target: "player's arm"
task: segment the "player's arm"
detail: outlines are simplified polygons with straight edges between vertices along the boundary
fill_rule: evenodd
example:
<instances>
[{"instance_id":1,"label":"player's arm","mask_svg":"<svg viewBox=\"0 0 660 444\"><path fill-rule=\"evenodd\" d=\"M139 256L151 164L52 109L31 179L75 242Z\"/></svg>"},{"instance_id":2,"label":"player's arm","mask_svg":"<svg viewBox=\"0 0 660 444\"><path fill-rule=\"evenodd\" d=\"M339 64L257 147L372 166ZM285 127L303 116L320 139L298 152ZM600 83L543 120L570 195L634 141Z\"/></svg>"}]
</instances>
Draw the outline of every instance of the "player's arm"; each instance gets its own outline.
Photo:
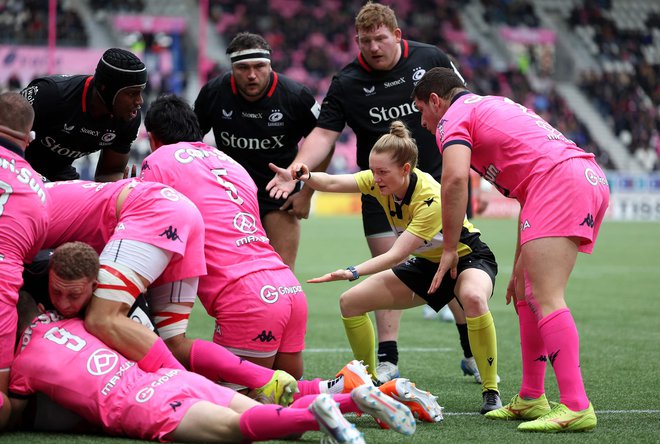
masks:
<instances>
[{"instance_id":1,"label":"player's arm","mask_svg":"<svg viewBox=\"0 0 660 444\"><path fill-rule=\"evenodd\" d=\"M405 230L396 240L392 247L386 252L353 267L359 276L374 274L391 268L408 258L410 254L422 245L424 240L413 234ZM352 270L344 269L340 269L319 277L308 280L309 283L317 283L334 281L339 280L354 280L354 275Z\"/></svg>"},{"instance_id":2,"label":"player's arm","mask_svg":"<svg viewBox=\"0 0 660 444\"><path fill-rule=\"evenodd\" d=\"M95 173L95 181L100 182L112 182L123 179L129 158L129 153L120 153L111 149L103 149L100 153Z\"/></svg>"},{"instance_id":3,"label":"player's arm","mask_svg":"<svg viewBox=\"0 0 660 444\"><path fill-rule=\"evenodd\" d=\"M322 172L310 172L309 167L301 163L293 163L290 169L291 175L304 182L306 187L310 187L318 191L341 193L350 193L361 192L356 180L354 174L341 174L335 175Z\"/></svg>"},{"instance_id":4,"label":"player's arm","mask_svg":"<svg viewBox=\"0 0 660 444\"><path fill-rule=\"evenodd\" d=\"M453 278L457 278L457 271L458 255L457 251L468 201L468 183L471 155L471 149L463 144L455 143L444 147L441 186L443 241L443 251L438 270L429 289L429 293L433 293L439 286L446 272L450 271Z\"/></svg>"}]
</instances>

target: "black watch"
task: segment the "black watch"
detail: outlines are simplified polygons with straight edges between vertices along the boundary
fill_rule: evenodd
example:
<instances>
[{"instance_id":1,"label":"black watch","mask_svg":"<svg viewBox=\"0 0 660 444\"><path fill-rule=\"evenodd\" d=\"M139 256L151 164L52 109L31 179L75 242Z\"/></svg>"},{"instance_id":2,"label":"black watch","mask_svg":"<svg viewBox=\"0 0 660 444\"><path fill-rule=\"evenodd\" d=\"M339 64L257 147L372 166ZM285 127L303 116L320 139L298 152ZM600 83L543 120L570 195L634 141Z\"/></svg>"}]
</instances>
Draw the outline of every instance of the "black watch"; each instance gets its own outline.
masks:
<instances>
[{"instance_id":1,"label":"black watch","mask_svg":"<svg viewBox=\"0 0 660 444\"><path fill-rule=\"evenodd\" d=\"M350 281L354 281L358 279L359 279L360 276L358 272L354 266L350 266L345 269L349 270L352 274L352 278L348 280Z\"/></svg>"}]
</instances>

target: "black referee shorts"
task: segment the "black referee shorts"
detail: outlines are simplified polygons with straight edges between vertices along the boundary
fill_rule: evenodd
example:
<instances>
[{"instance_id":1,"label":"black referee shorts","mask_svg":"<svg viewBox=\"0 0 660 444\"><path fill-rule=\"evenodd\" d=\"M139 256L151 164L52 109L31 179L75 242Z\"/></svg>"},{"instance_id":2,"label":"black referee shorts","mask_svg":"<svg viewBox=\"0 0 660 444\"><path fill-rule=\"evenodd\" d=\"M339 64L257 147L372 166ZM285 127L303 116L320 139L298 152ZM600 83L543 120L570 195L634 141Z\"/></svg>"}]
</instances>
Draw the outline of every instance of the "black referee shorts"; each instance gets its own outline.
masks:
<instances>
[{"instance_id":1,"label":"black referee shorts","mask_svg":"<svg viewBox=\"0 0 660 444\"><path fill-rule=\"evenodd\" d=\"M428 294L428 290L437 271L439 264L419 257L412 257L403 263L396 266L392 269L395 275L416 294L422 298L437 312L455 297L454 289L457 279L452 279L449 270L445 275L438 289L433 294ZM482 242L479 247L470 254L460 258L457 267L458 275L466 269L475 268L485 271L491 279L494 288L498 267L493 252Z\"/></svg>"}]
</instances>

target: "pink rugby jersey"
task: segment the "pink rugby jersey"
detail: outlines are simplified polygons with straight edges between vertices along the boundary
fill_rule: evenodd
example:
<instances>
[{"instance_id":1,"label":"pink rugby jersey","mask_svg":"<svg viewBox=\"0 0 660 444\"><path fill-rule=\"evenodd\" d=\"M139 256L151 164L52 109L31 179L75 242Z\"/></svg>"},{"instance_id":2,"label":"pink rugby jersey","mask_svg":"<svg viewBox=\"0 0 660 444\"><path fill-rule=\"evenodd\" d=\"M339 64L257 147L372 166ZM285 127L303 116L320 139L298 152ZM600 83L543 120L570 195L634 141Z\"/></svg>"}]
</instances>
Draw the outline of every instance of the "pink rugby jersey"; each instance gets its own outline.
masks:
<instances>
[{"instance_id":1,"label":"pink rugby jersey","mask_svg":"<svg viewBox=\"0 0 660 444\"><path fill-rule=\"evenodd\" d=\"M160 183L144 182L134 179L126 179L115 182L103 183L84 181L70 181L50 183L46 185L49 201L50 227L44 247L53 248L70 241L80 241L88 243L100 254L109 240L129 239L146 243L171 252L176 253L163 273L153 285L157 285L200 275L206 272L204 260L204 231L202 218L194 204L182 194ZM123 203L118 216L116 207L117 199L122 190L129 184L133 187Z\"/></svg>"},{"instance_id":2,"label":"pink rugby jersey","mask_svg":"<svg viewBox=\"0 0 660 444\"><path fill-rule=\"evenodd\" d=\"M441 152L448 146L457 143L471 148L471 165L474 170L497 187L502 194L524 202L528 183L532 178L543 174L559 163L567 159L576 157L593 158L593 154L585 152L531 110L505 97L497 96L481 96L470 93L464 93L456 98L440 121L436 133L436 140Z\"/></svg>"},{"instance_id":3,"label":"pink rugby jersey","mask_svg":"<svg viewBox=\"0 0 660 444\"><path fill-rule=\"evenodd\" d=\"M24 262L30 262L41 248L45 238L48 226L47 197L41 178L22 157L6 148L0 146L0 301L11 306L15 305L18 298L18 291L23 282L22 275Z\"/></svg>"},{"instance_id":4,"label":"pink rugby jersey","mask_svg":"<svg viewBox=\"0 0 660 444\"><path fill-rule=\"evenodd\" d=\"M200 277L198 292L201 301L208 310L212 306L212 302L226 285L254 271L287 268L270 244L260 220L256 185L244 168L225 153L203 143L182 142L177 144L161 146L143 161L140 177L146 181L157 181L172 187L192 200L201 212L205 225L205 251L208 275Z\"/></svg>"},{"instance_id":5,"label":"pink rugby jersey","mask_svg":"<svg viewBox=\"0 0 660 444\"><path fill-rule=\"evenodd\" d=\"M23 334L15 355L9 382L9 391L16 395L26 396L41 392L49 396L52 400L82 417L90 423L101 425L106 432L113 435L129 435L151 440L161 437L165 431L171 431L185 411L171 413L168 417L161 414L162 404L166 407L169 394L181 395L180 387L187 383L185 374L179 370L162 369L155 373L145 373L133 362L111 349L97 338L86 331L82 319L76 318L62 319L54 312L49 312L36 318ZM146 410L137 415L133 406L143 406ZM152 410L156 414L148 416Z\"/></svg>"}]
</instances>

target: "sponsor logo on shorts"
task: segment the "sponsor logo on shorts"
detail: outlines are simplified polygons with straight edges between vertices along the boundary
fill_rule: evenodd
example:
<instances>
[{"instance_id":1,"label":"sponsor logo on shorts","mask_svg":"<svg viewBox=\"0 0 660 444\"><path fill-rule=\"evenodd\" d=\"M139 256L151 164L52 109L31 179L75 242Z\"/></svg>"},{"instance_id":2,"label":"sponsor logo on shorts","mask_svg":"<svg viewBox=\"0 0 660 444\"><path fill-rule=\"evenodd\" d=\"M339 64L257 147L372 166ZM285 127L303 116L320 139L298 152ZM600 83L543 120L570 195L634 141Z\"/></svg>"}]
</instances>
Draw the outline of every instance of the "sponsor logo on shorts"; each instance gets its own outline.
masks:
<instances>
[{"instance_id":1,"label":"sponsor logo on shorts","mask_svg":"<svg viewBox=\"0 0 660 444\"><path fill-rule=\"evenodd\" d=\"M177 191L172 188L168 187L163 187L160 191L161 196L171 201L176 202L180 200L180 195Z\"/></svg>"},{"instance_id":2,"label":"sponsor logo on shorts","mask_svg":"<svg viewBox=\"0 0 660 444\"><path fill-rule=\"evenodd\" d=\"M147 401L152 397L155 392L156 388L166 383L181 372L178 370L172 369L147 386L138 391L135 397L135 400L140 403L143 403Z\"/></svg>"},{"instance_id":3,"label":"sponsor logo on shorts","mask_svg":"<svg viewBox=\"0 0 660 444\"><path fill-rule=\"evenodd\" d=\"M605 177L601 177L590 168L586 168L584 173L587 180L591 185L596 186L599 184L606 185L608 185L607 179Z\"/></svg>"},{"instance_id":4,"label":"sponsor logo on shorts","mask_svg":"<svg viewBox=\"0 0 660 444\"><path fill-rule=\"evenodd\" d=\"M277 302L279 296L283 296L289 294L294 295L303 291L301 285L287 286L283 286L275 287L271 285L264 285L260 291L260 296L263 301L270 304Z\"/></svg>"},{"instance_id":5,"label":"sponsor logo on shorts","mask_svg":"<svg viewBox=\"0 0 660 444\"><path fill-rule=\"evenodd\" d=\"M263 301L269 304L276 303L279 298L279 294L277 290L274 286L270 285L264 285L260 291L260 296Z\"/></svg>"},{"instance_id":6,"label":"sponsor logo on shorts","mask_svg":"<svg viewBox=\"0 0 660 444\"><path fill-rule=\"evenodd\" d=\"M87 364L87 369L90 374L96 376L100 376L109 373L116 365L118 361L118 355L114 352L104 348L96 350L88 359Z\"/></svg>"}]
</instances>

